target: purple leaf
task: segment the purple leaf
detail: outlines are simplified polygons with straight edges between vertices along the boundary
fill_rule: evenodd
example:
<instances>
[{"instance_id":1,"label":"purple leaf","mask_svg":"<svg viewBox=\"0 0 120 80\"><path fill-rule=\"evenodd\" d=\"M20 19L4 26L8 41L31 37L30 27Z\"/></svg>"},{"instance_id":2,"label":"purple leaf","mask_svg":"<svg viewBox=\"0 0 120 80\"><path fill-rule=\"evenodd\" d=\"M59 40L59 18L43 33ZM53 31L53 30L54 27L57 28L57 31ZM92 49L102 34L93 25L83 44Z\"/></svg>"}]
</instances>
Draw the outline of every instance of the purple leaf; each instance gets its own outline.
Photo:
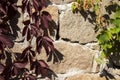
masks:
<instances>
[{"instance_id":1,"label":"purple leaf","mask_svg":"<svg viewBox=\"0 0 120 80\"><path fill-rule=\"evenodd\" d=\"M10 39L6 36L2 34L0 34L0 40L5 46L5 47L9 46L7 47L12 48L13 47L13 43L11 39Z\"/></svg>"},{"instance_id":2,"label":"purple leaf","mask_svg":"<svg viewBox=\"0 0 120 80\"><path fill-rule=\"evenodd\" d=\"M21 55L20 59L25 60L23 61L28 61L28 55L29 49L30 51L32 47L30 46L28 46L28 47L24 49Z\"/></svg>"},{"instance_id":3,"label":"purple leaf","mask_svg":"<svg viewBox=\"0 0 120 80\"><path fill-rule=\"evenodd\" d=\"M35 76L31 75L28 75L29 79L30 80L36 80Z\"/></svg>"},{"instance_id":4,"label":"purple leaf","mask_svg":"<svg viewBox=\"0 0 120 80\"><path fill-rule=\"evenodd\" d=\"M30 24L30 20L25 20L27 21L23 21L24 26L25 25L29 25Z\"/></svg>"},{"instance_id":5,"label":"purple leaf","mask_svg":"<svg viewBox=\"0 0 120 80\"><path fill-rule=\"evenodd\" d=\"M54 51L54 48L53 41L50 37L46 36L43 37L44 39L45 44L44 45L46 44L50 47L51 51Z\"/></svg>"},{"instance_id":6,"label":"purple leaf","mask_svg":"<svg viewBox=\"0 0 120 80\"><path fill-rule=\"evenodd\" d=\"M39 4L38 0L33 0L33 5L36 11L37 12L38 12Z\"/></svg>"},{"instance_id":7,"label":"purple leaf","mask_svg":"<svg viewBox=\"0 0 120 80\"><path fill-rule=\"evenodd\" d=\"M24 49L23 53L25 53L30 50L31 50L31 48L33 47L29 46L28 47Z\"/></svg>"},{"instance_id":8,"label":"purple leaf","mask_svg":"<svg viewBox=\"0 0 120 80\"><path fill-rule=\"evenodd\" d=\"M52 16L48 13L50 12L44 11L42 11L42 15L45 15L47 20L50 21L52 21Z\"/></svg>"},{"instance_id":9,"label":"purple leaf","mask_svg":"<svg viewBox=\"0 0 120 80\"><path fill-rule=\"evenodd\" d=\"M13 73L15 75L19 74L18 73L18 69L15 67L14 66Z\"/></svg>"},{"instance_id":10,"label":"purple leaf","mask_svg":"<svg viewBox=\"0 0 120 80\"><path fill-rule=\"evenodd\" d=\"M28 14L29 12L30 18L32 15L32 6L30 2L28 2L27 9Z\"/></svg>"},{"instance_id":11,"label":"purple leaf","mask_svg":"<svg viewBox=\"0 0 120 80\"><path fill-rule=\"evenodd\" d=\"M22 35L23 36L25 36L26 32L27 34L28 26L26 26L23 28Z\"/></svg>"},{"instance_id":12,"label":"purple leaf","mask_svg":"<svg viewBox=\"0 0 120 80\"><path fill-rule=\"evenodd\" d=\"M42 39L42 37L41 36L37 38L36 43L36 49L38 53L40 53L42 48L42 42L43 44Z\"/></svg>"},{"instance_id":13,"label":"purple leaf","mask_svg":"<svg viewBox=\"0 0 120 80\"><path fill-rule=\"evenodd\" d=\"M33 57L37 56L36 55L35 51L31 50L30 51Z\"/></svg>"},{"instance_id":14,"label":"purple leaf","mask_svg":"<svg viewBox=\"0 0 120 80\"><path fill-rule=\"evenodd\" d=\"M20 68L26 68L24 67L28 64L26 62L22 63L24 62L15 62L14 65L15 67Z\"/></svg>"},{"instance_id":15,"label":"purple leaf","mask_svg":"<svg viewBox=\"0 0 120 80\"><path fill-rule=\"evenodd\" d=\"M6 14L5 10L2 8L1 3L0 5L0 12L3 12L1 13Z\"/></svg>"},{"instance_id":16,"label":"purple leaf","mask_svg":"<svg viewBox=\"0 0 120 80\"><path fill-rule=\"evenodd\" d=\"M27 34L27 40L28 42L31 38L31 33L29 28L28 27Z\"/></svg>"},{"instance_id":17,"label":"purple leaf","mask_svg":"<svg viewBox=\"0 0 120 80\"><path fill-rule=\"evenodd\" d=\"M41 67L48 68L49 67L46 62L45 64L45 61L41 60L40 60L37 62L39 63Z\"/></svg>"},{"instance_id":18,"label":"purple leaf","mask_svg":"<svg viewBox=\"0 0 120 80\"><path fill-rule=\"evenodd\" d=\"M45 7L46 7L46 0L40 0L40 1L42 8Z\"/></svg>"},{"instance_id":19,"label":"purple leaf","mask_svg":"<svg viewBox=\"0 0 120 80\"><path fill-rule=\"evenodd\" d=\"M0 72L2 73L3 72L5 68L4 65L0 64Z\"/></svg>"},{"instance_id":20,"label":"purple leaf","mask_svg":"<svg viewBox=\"0 0 120 80\"><path fill-rule=\"evenodd\" d=\"M42 37L49 42L52 43L53 41L50 37L46 36Z\"/></svg>"},{"instance_id":21,"label":"purple leaf","mask_svg":"<svg viewBox=\"0 0 120 80\"><path fill-rule=\"evenodd\" d=\"M43 46L47 54L48 56L50 52L49 50L49 46L46 44L43 45Z\"/></svg>"},{"instance_id":22,"label":"purple leaf","mask_svg":"<svg viewBox=\"0 0 120 80\"><path fill-rule=\"evenodd\" d=\"M4 53L5 48L3 47L5 47L1 41L0 43L0 49L2 53ZM4 54L0 54L0 59L3 59L3 56Z\"/></svg>"},{"instance_id":23,"label":"purple leaf","mask_svg":"<svg viewBox=\"0 0 120 80\"><path fill-rule=\"evenodd\" d=\"M45 15L42 16L43 25L45 28L49 28L47 27L49 26L48 21Z\"/></svg>"},{"instance_id":24,"label":"purple leaf","mask_svg":"<svg viewBox=\"0 0 120 80\"><path fill-rule=\"evenodd\" d=\"M49 21L53 21L52 20L51 16L48 12L44 11L42 13L42 19L44 27L47 28L49 27Z\"/></svg>"},{"instance_id":25,"label":"purple leaf","mask_svg":"<svg viewBox=\"0 0 120 80\"><path fill-rule=\"evenodd\" d=\"M5 80L4 77L0 75L0 80Z\"/></svg>"},{"instance_id":26,"label":"purple leaf","mask_svg":"<svg viewBox=\"0 0 120 80\"><path fill-rule=\"evenodd\" d=\"M28 0L22 0L22 5L23 3L22 8L22 13L25 13L26 8L27 10L27 6L28 2L27 4Z\"/></svg>"}]
</instances>

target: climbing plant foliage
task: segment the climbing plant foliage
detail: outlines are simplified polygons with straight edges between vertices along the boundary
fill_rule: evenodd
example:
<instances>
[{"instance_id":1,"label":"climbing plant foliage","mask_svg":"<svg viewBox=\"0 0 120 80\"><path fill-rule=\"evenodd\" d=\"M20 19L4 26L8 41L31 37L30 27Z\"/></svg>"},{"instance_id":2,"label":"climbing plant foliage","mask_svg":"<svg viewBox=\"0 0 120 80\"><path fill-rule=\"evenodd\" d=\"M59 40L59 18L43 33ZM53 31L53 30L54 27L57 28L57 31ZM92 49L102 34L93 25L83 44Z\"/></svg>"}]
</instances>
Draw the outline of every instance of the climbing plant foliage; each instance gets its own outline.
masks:
<instances>
[{"instance_id":1,"label":"climbing plant foliage","mask_svg":"<svg viewBox=\"0 0 120 80\"><path fill-rule=\"evenodd\" d=\"M105 30L101 31L101 32L97 37L99 43L102 49L102 53L103 57L109 57L112 53L119 52L120 50L119 51L120 43L120 7L117 7L117 8L114 14L114 17L110 19L110 23L114 25L114 27L111 27Z\"/></svg>"},{"instance_id":2,"label":"climbing plant foliage","mask_svg":"<svg viewBox=\"0 0 120 80\"><path fill-rule=\"evenodd\" d=\"M47 7L47 0L0 0L0 80L21 80L19 79L26 80L36 80L45 77L52 78L52 76L57 77L57 75L51 70L46 62L46 61L43 60L36 57L41 53L42 48L44 48L46 55L48 58L47 62L52 61L53 61L53 63L59 62L64 58L60 58L59 56L63 56L62 54L58 54L57 51L54 46L53 41L50 37L49 33L49 29L51 26L49 25L52 20L52 18L49 12L43 10ZM17 31L21 32L24 39L25 40L29 43L24 49L21 53L16 53L10 49L13 48L13 47L15 43L15 39L18 37L17 32ZM22 18L23 16L23 15L27 15L27 19L24 19L23 22L24 27L21 31L17 28L23 26L21 25L17 26L18 17L14 17L19 14L18 9L19 7L22 11ZM32 43L33 38L35 38L35 46L37 47L33 47L31 41ZM22 5L17 6L17 1L21 1L22 3ZM22 41L17 41L20 42Z\"/></svg>"},{"instance_id":3,"label":"climbing plant foliage","mask_svg":"<svg viewBox=\"0 0 120 80\"><path fill-rule=\"evenodd\" d=\"M80 12L81 14L85 19L85 20L88 19L88 21L95 25L97 30L97 35L98 33L97 38L98 42L101 48L101 54L102 58L107 58L113 54L117 53L115 52L120 52L120 5L117 3L113 1L115 0L110 0L108 5L107 5L103 8L105 9L107 13L105 14L102 13L101 4L102 6L102 0L75 0L77 1L73 3L71 7L71 8L73 12L73 13L77 13ZM91 14L92 12L92 16Z\"/></svg>"}]
</instances>

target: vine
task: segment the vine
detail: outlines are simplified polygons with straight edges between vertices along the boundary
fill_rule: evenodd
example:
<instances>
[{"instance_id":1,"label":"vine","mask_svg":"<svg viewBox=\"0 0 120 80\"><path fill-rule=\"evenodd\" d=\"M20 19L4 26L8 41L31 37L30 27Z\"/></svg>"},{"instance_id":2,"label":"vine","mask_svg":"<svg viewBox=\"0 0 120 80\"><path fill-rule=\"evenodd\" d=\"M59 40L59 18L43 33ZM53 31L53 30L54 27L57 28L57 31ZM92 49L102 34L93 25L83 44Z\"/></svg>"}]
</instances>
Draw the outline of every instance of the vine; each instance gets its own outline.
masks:
<instances>
[{"instance_id":1,"label":"vine","mask_svg":"<svg viewBox=\"0 0 120 80\"><path fill-rule=\"evenodd\" d=\"M42 10L47 7L47 0L22 0L22 6L20 6L22 10L23 15L26 15L27 13L28 19L23 21L24 27L22 31L22 35L29 44L27 46L19 55L14 53L15 52L10 49L14 46L15 40L11 39L12 38L8 36L10 35L14 36L13 32L14 28L12 27L10 21L11 23L12 18L17 14L18 10L17 11L18 6L15 4L18 3L14 0L0 0L0 80L14 80L18 79L27 80L34 80L39 79L38 76L52 78L52 75L56 77L58 76L52 71L44 60L40 60L35 57L41 54L41 50L44 46L44 48L48 57L48 60L46 61L51 61L53 58L53 63L60 62L61 60L61 58L59 58L59 54L56 53L56 50L53 44L53 40L50 38L49 33L49 28L52 27L48 24L52 21L52 18L50 14L46 11ZM31 42L33 38L36 38L36 47L35 50L31 44ZM63 56L62 53L61 55Z\"/></svg>"},{"instance_id":2,"label":"vine","mask_svg":"<svg viewBox=\"0 0 120 80\"><path fill-rule=\"evenodd\" d=\"M102 0L75 0L77 1L73 3L71 7L73 12L73 13L77 13L80 12L81 14L85 19L85 20L87 19L93 24L97 27L97 34L98 32L97 39L99 44L101 48L101 58L96 60L101 63L107 63L102 60L106 59L109 59L111 55L115 54L120 52L119 48L120 46L120 8L119 4L118 4L113 1L109 1L109 4L105 6L104 7L107 13L107 14L103 14L101 10ZM114 12L114 17L110 18L111 14L113 15ZM86 13L86 16L83 15L83 11L85 15ZM91 13L95 15L92 16ZM105 16L107 15L107 19ZM89 18L89 16L91 17L93 18ZM90 21L91 19L92 21L92 22Z\"/></svg>"}]
</instances>

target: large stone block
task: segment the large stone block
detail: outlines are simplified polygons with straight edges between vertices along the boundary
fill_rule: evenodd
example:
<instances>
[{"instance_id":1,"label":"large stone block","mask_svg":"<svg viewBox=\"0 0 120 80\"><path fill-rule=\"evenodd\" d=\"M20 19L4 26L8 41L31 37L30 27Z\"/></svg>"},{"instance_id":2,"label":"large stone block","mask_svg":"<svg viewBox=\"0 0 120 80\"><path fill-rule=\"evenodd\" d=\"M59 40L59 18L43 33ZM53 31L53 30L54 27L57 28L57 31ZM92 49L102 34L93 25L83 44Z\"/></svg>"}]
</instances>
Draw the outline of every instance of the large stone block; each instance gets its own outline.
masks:
<instances>
[{"instance_id":1,"label":"large stone block","mask_svg":"<svg viewBox=\"0 0 120 80\"><path fill-rule=\"evenodd\" d=\"M80 13L72 14L74 13L70 10L69 10L65 12L60 19L60 37L66 39L70 40L71 41L79 41L79 43L85 43L95 41L96 35L95 30L94 32L94 27L96 27L89 22L89 21L84 19L83 16L82 17Z\"/></svg>"},{"instance_id":2,"label":"large stone block","mask_svg":"<svg viewBox=\"0 0 120 80\"><path fill-rule=\"evenodd\" d=\"M52 3L57 4L62 4L69 3L74 1L76 0L50 0Z\"/></svg>"},{"instance_id":3,"label":"large stone block","mask_svg":"<svg viewBox=\"0 0 120 80\"><path fill-rule=\"evenodd\" d=\"M57 73L65 73L69 70L72 69L76 69L90 71L92 67L93 57L95 53L94 51L89 49L90 48L84 47L83 46L76 43L72 43L74 44L68 42L62 41L55 41L54 44L55 47L59 52L60 53L64 55L63 60L62 59L61 63L53 64L52 62L48 62L49 65L51 69ZM46 55L44 53L44 49L40 56L36 56L40 59L41 57L41 59L45 59Z\"/></svg>"},{"instance_id":4,"label":"large stone block","mask_svg":"<svg viewBox=\"0 0 120 80\"><path fill-rule=\"evenodd\" d=\"M106 78L105 77L101 77L97 74L91 74L85 73L87 74L81 74L72 76L67 78L66 80L106 80Z\"/></svg>"}]
</instances>

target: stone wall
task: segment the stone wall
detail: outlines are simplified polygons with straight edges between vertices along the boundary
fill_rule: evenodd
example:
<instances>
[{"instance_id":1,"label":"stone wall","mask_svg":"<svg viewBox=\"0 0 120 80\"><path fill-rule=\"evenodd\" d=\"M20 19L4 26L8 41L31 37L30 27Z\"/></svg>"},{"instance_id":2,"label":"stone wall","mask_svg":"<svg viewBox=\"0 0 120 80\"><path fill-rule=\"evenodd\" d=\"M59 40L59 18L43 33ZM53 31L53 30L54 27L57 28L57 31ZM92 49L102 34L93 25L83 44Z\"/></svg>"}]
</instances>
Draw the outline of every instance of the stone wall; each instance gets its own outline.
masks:
<instances>
[{"instance_id":1,"label":"stone wall","mask_svg":"<svg viewBox=\"0 0 120 80\"><path fill-rule=\"evenodd\" d=\"M84 19L82 15L80 13L76 14L73 14L72 10L71 12L71 4L76 0L51 0L47 3L49 3L48 7L44 10L47 11L52 15L53 23L54 24L50 27L52 28L51 37L54 41L55 48L62 54L65 56L61 62L62 63L53 64L50 62L48 63L50 67L53 71L59 75L59 78L56 80L65 80L65 78L69 77L67 80L97 80L97 78L93 79L85 78L87 79L77 79L73 77L73 78L69 76L72 76L81 73L94 72L92 71L96 72L97 64L94 60L95 55L99 53L99 46L96 40L95 26L93 24L89 23L89 21ZM11 49L15 52L21 52L25 47L27 43L25 41L21 43L15 43L15 45L13 49ZM18 25L18 27L19 25L21 30L23 28L23 24L21 24L22 20L24 20L24 18L22 14L19 19ZM18 41L23 39L19 33L17 40ZM42 54L43 55L38 56L38 58L42 58L39 56L44 56L45 59L46 56ZM34 42L31 44L35 45L34 39L32 42ZM18 5L21 5L21 2L19 2ZM103 79L99 79L101 80L105 80L104 77ZM64 75L60 76L62 75L60 74L66 74ZM44 53L44 50L41 52ZM20 12L22 11L20 10L19 10ZM94 75L92 74L91 74L92 76ZM86 74L85 75L86 77ZM97 76L98 78L98 75Z\"/></svg>"}]
</instances>

